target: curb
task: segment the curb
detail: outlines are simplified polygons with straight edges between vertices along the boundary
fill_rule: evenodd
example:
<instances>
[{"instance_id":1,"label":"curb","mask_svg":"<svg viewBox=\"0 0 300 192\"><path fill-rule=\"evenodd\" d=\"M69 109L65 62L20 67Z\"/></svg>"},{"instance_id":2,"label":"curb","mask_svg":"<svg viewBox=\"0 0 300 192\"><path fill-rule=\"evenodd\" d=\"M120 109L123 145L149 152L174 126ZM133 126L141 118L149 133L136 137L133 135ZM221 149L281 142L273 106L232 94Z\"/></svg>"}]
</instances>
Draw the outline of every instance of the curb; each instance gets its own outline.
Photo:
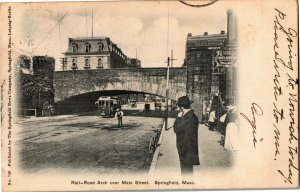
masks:
<instances>
[{"instance_id":1,"label":"curb","mask_svg":"<svg viewBox=\"0 0 300 192\"><path fill-rule=\"evenodd\" d=\"M158 145L156 149L152 159L150 168L148 173L148 177L153 177L153 176L155 172L157 162L159 155L161 145L164 132L165 132L165 121L163 121L163 124L162 131L160 135L159 142L158 140Z\"/></svg>"}]
</instances>

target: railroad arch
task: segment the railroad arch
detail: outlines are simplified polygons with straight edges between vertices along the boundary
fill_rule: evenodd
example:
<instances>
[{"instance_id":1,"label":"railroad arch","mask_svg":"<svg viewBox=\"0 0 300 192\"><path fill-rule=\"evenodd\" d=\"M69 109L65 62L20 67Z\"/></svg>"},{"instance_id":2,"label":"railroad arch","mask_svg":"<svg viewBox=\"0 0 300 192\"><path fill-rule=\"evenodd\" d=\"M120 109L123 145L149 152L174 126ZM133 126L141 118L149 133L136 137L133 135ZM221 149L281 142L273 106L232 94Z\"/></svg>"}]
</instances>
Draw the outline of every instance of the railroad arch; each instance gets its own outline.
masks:
<instances>
[{"instance_id":1,"label":"railroad arch","mask_svg":"<svg viewBox=\"0 0 300 192\"><path fill-rule=\"evenodd\" d=\"M54 99L56 106L57 106L67 100L82 95L102 92L113 91L130 92L145 93L154 95L165 96L166 94L166 76L167 72L166 68L140 68L138 69L110 69L92 70L58 71L54 71L54 84L53 82L55 93ZM186 94L186 69L182 68L170 68L169 97L174 100L176 100L180 97Z\"/></svg>"}]
</instances>

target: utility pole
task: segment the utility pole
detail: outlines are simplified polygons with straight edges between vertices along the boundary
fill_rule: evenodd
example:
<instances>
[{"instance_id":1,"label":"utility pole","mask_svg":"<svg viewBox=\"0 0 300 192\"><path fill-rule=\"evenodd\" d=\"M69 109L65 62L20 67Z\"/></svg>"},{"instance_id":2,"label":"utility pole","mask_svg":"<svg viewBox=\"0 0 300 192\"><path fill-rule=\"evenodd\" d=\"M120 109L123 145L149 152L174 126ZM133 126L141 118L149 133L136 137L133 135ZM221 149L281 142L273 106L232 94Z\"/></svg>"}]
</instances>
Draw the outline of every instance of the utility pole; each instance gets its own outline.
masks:
<instances>
[{"instance_id":1,"label":"utility pole","mask_svg":"<svg viewBox=\"0 0 300 192\"><path fill-rule=\"evenodd\" d=\"M93 8L92 10L92 40L93 38Z\"/></svg>"},{"instance_id":2,"label":"utility pole","mask_svg":"<svg viewBox=\"0 0 300 192\"><path fill-rule=\"evenodd\" d=\"M171 62L171 68L173 68L173 61L177 59L174 59L173 56L173 50L171 50L171 60L170 58Z\"/></svg>"},{"instance_id":3,"label":"utility pole","mask_svg":"<svg viewBox=\"0 0 300 192\"><path fill-rule=\"evenodd\" d=\"M137 58L137 47L136 49L136 60Z\"/></svg>"},{"instance_id":4,"label":"utility pole","mask_svg":"<svg viewBox=\"0 0 300 192\"><path fill-rule=\"evenodd\" d=\"M173 49L171 52L171 60L170 57L168 57L167 66L167 78L166 93L166 106L165 121L165 128L167 131L168 127L168 115L169 105L168 107L169 99L169 83L170 67L170 61L171 61L171 65L173 68L173 60L177 60L173 58Z\"/></svg>"},{"instance_id":5,"label":"utility pole","mask_svg":"<svg viewBox=\"0 0 300 192\"><path fill-rule=\"evenodd\" d=\"M86 37L88 37L88 30L87 19L88 21L87 16L87 9L85 9L86 23Z\"/></svg>"},{"instance_id":6,"label":"utility pole","mask_svg":"<svg viewBox=\"0 0 300 192\"><path fill-rule=\"evenodd\" d=\"M67 68L67 58L63 58L63 70L64 72Z\"/></svg>"},{"instance_id":7,"label":"utility pole","mask_svg":"<svg viewBox=\"0 0 300 192\"><path fill-rule=\"evenodd\" d=\"M171 50L171 68L173 68L173 50Z\"/></svg>"},{"instance_id":8,"label":"utility pole","mask_svg":"<svg viewBox=\"0 0 300 192\"><path fill-rule=\"evenodd\" d=\"M165 120L165 130L169 129L168 128L168 108L169 92L169 73L170 61L170 57L168 57L167 64L167 76L166 91L166 105Z\"/></svg>"}]
</instances>

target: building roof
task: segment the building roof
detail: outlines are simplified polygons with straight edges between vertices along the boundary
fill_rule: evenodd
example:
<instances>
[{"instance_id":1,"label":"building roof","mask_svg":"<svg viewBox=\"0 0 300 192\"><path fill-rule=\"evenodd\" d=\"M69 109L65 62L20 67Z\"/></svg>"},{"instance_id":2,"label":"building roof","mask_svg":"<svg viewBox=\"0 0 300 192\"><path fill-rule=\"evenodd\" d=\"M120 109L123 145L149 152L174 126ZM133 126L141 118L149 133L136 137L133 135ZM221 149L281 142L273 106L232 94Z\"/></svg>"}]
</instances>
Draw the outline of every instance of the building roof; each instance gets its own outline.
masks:
<instances>
[{"instance_id":1,"label":"building roof","mask_svg":"<svg viewBox=\"0 0 300 192\"><path fill-rule=\"evenodd\" d=\"M111 41L109 37L78 37L74 38L68 38L69 42L67 43L69 43L67 52L63 53L66 55L87 55L100 54L99 49L99 45L102 45L103 47L101 54L109 54L114 48L120 55L124 55L125 56L120 48L115 44ZM87 43L88 44L90 45L90 51L88 52L85 51L85 47ZM72 47L74 45L78 45L77 49L79 49L75 52L73 52Z\"/></svg>"},{"instance_id":2,"label":"building roof","mask_svg":"<svg viewBox=\"0 0 300 192\"><path fill-rule=\"evenodd\" d=\"M76 41L99 41L108 40L113 44L114 44L110 39L109 37L104 36L101 36L97 37L77 37L69 38L69 40Z\"/></svg>"},{"instance_id":3,"label":"building roof","mask_svg":"<svg viewBox=\"0 0 300 192\"><path fill-rule=\"evenodd\" d=\"M109 37L103 36L99 37L73 37L68 39L70 39L79 41L82 40L86 41L89 40L96 40L105 39L109 39Z\"/></svg>"},{"instance_id":4,"label":"building roof","mask_svg":"<svg viewBox=\"0 0 300 192\"><path fill-rule=\"evenodd\" d=\"M223 40L227 38L227 34L225 33L223 34L219 34L203 35L189 36L187 37L187 41L196 41L194 40L198 41L205 40L205 41L210 40Z\"/></svg>"},{"instance_id":5,"label":"building roof","mask_svg":"<svg viewBox=\"0 0 300 192\"><path fill-rule=\"evenodd\" d=\"M214 34L208 35L207 33L203 35L199 35L193 36L190 34L188 34L187 40L186 42L187 50L201 48L214 47L218 47L223 46L227 38L227 34L226 33L222 31L221 34Z\"/></svg>"}]
</instances>

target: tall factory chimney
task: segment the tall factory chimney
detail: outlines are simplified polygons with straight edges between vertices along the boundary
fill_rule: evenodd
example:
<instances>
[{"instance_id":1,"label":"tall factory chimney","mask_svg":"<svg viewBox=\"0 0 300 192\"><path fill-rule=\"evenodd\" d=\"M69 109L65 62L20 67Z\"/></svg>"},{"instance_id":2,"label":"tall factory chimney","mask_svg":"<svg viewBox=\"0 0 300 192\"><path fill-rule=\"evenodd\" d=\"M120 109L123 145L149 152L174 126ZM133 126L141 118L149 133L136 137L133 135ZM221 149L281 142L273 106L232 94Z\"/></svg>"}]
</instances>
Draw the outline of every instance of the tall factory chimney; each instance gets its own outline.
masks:
<instances>
[{"instance_id":1,"label":"tall factory chimney","mask_svg":"<svg viewBox=\"0 0 300 192\"><path fill-rule=\"evenodd\" d=\"M227 35L226 50L229 50L228 56L232 56L236 54L237 44L237 35L236 22L236 18L234 14L231 10L227 10ZM237 85L236 80L237 82L237 74L236 65L237 65L236 61L232 62L230 66L226 67L226 91L225 98L236 104L237 96L237 92L236 94Z\"/></svg>"},{"instance_id":2,"label":"tall factory chimney","mask_svg":"<svg viewBox=\"0 0 300 192\"><path fill-rule=\"evenodd\" d=\"M236 18L234 14L231 10L228 10L227 13L227 38L229 42L231 41L235 41L236 39Z\"/></svg>"}]
</instances>

